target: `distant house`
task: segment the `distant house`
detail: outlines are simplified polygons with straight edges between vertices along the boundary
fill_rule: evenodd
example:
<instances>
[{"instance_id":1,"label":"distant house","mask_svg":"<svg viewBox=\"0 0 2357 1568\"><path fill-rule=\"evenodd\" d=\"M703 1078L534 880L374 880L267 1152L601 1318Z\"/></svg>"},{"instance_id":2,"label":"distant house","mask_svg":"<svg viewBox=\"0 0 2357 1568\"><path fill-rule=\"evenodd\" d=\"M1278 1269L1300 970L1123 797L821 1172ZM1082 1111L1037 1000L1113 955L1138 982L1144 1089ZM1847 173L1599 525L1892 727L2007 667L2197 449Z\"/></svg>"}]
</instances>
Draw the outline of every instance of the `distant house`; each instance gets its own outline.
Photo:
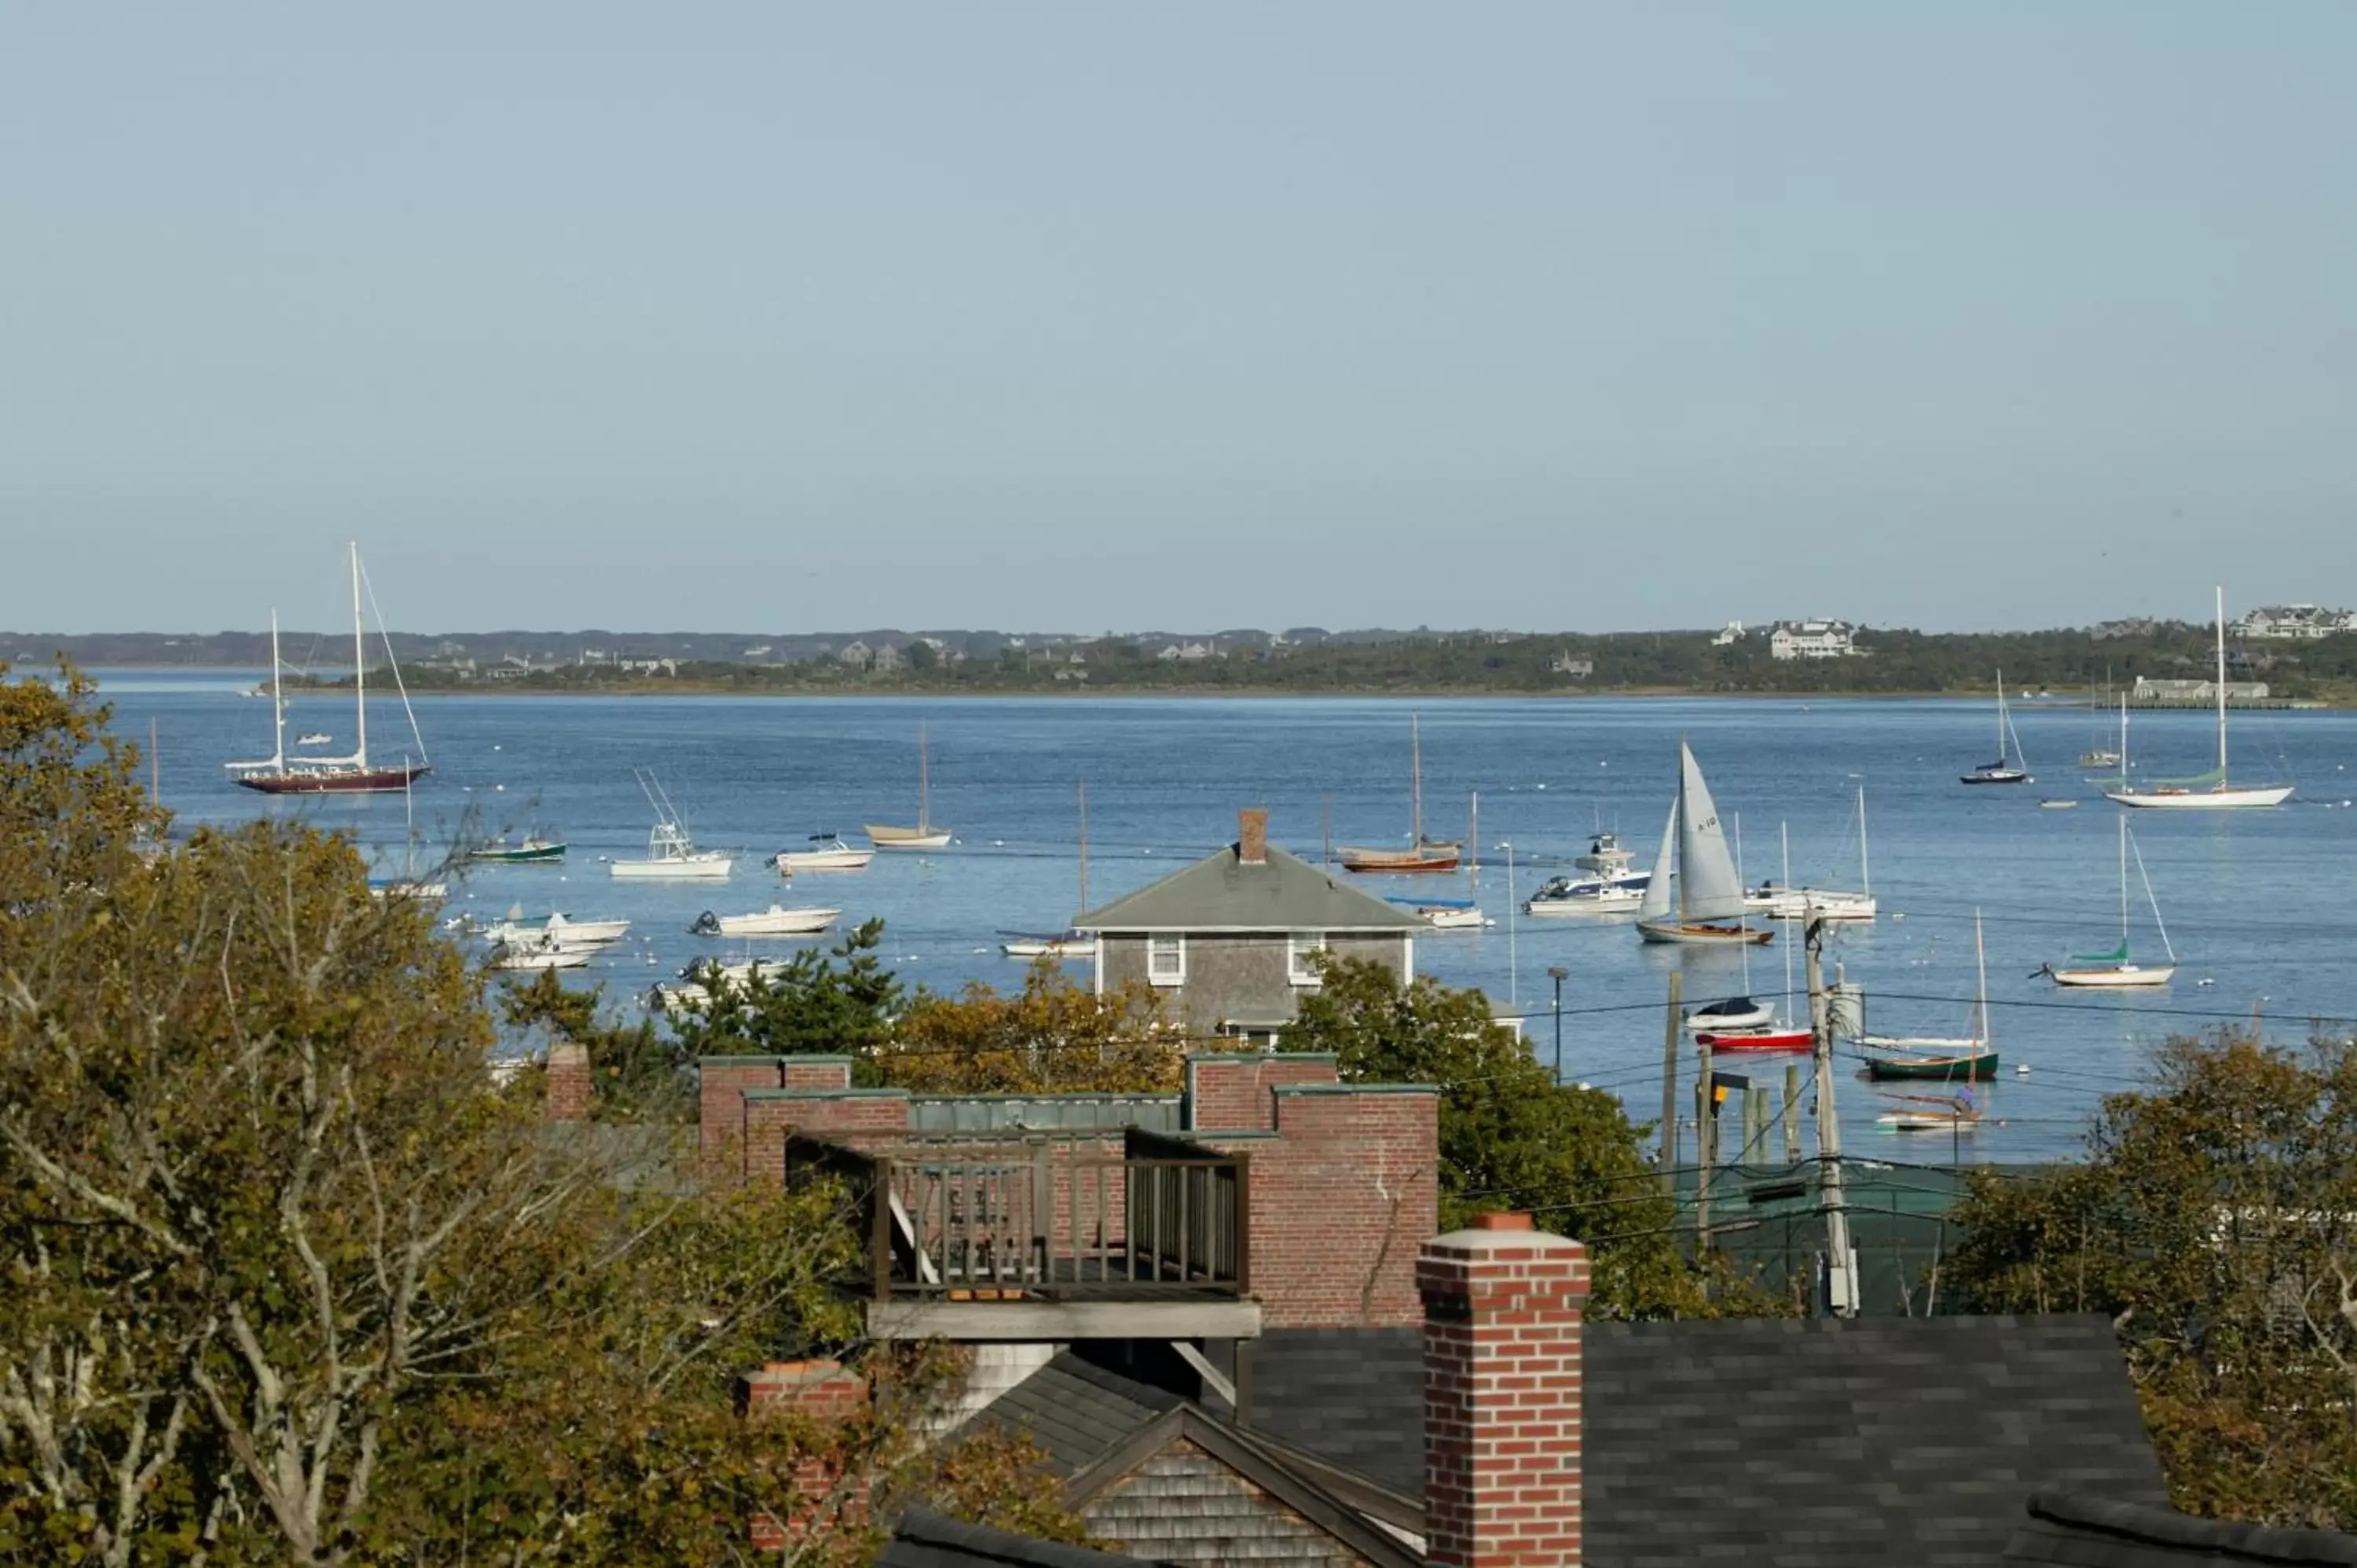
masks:
<instances>
[{"instance_id":1,"label":"distant house","mask_svg":"<svg viewBox=\"0 0 2357 1568\"><path fill-rule=\"evenodd\" d=\"M2100 622L2092 628L2092 637L2098 640L2151 637L2159 629L2159 622L2151 618L2127 618Z\"/></svg>"},{"instance_id":2,"label":"distant house","mask_svg":"<svg viewBox=\"0 0 2357 1568\"><path fill-rule=\"evenodd\" d=\"M635 660L625 658L619 660L619 666L624 672L649 675L676 676L678 660L669 658L661 658Z\"/></svg>"},{"instance_id":3,"label":"distant house","mask_svg":"<svg viewBox=\"0 0 2357 1568\"><path fill-rule=\"evenodd\" d=\"M864 671L870 667L875 657L874 652L863 640L855 639L836 653L836 660L845 666Z\"/></svg>"},{"instance_id":4,"label":"distant house","mask_svg":"<svg viewBox=\"0 0 2357 1568\"><path fill-rule=\"evenodd\" d=\"M1738 620L1731 620L1711 639L1711 647L1725 647L1733 645L1740 641L1747 635L1744 624Z\"/></svg>"},{"instance_id":5,"label":"distant house","mask_svg":"<svg viewBox=\"0 0 2357 1568\"><path fill-rule=\"evenodd\" d=\"M749 647L743 650L741 657L748 660L755 660L766 658L772 652L772 645L765 643Z\"/></svg>"},{"instance_id":6,"label":"distant house","mask_svg":"<svg viewBox=\"0 0 2357 1568\"><path fill-rule=\"evenodd\" d=\"M2322 608L2313 605L2277 606L2255 609L2231 626L2235 634L2245 639L2269 640L2317 639L2357 630L2357 614L2347 610Z\"/></svg>"},{"instance_id":7,"label":"distant house","mask_svg":"<svg viewBox=\"0 0 2357 1568\"><path fill-rule=\"evenodd\" d=\"M1862 652L1854 644L1855 628L1847 622L1813 618L1813 619L1779 621L1771 632L1770 641L1771 657L1778 660L1844 658Z\"/></svg>"},{"instance_id":8,"label":"distant house","mask_svg":"<svg viewBox=\"0 0 2357 1568\"><path fill-rule=\"evenodd\" d=\"M1378 961L1405 977L1413 976L1414 932L1426 928L1418 918L1266 843L1266 811L1254 808L1240 812L1237 842L1147 887L1077 918L1075 928L1098 936L1095 981L1099 992L1142 980L1162 992L1175 1012L1198 1031L1271 1041L1297 1015L1299 995L1318 984L1316 960L1322 953Z\"/></svg>"},{"instance_id":9,"label":"distant house","mask_svg":"<svg viewBox=\"0 0 2357 1568\"><path fill-rule=\"evenodd\" d=\"M1550 664L1550 672L1581 680L1591 678L1595 668L1592 659L1575 659L1568 651L1558 652Z\"/></svg>"},{"instance_id":10,"label":"distant house","mask_svg":"<svg viewBox=\"0 0 2357 1568\"><path fill-rule=\"evenodd\" d=\"M1068 665L1054 670L1053 679L1059 682L1084 682L1090 680L1090 671L1085 668L1080 668Z\"/></svg>"},{"instance_id":11,"label":"distant house","mask_svg":"<svg viewBox=\"0 0 2357 1568\"><path fill-rule=\"evenodd\" d=\"M899 671L905 665L905 656L898 645L886 643L875 650L871 667L878 672L888 672Z\"/></svg>"},{"instance_id":12,"label":"distant house","mask_svg":"<svg viewBox=\"0 0 2357 1568\"><path fill-rule=\"evenodd\" d=\"M2206 679L2157 679L2138 676L2131 693L2131 700L2137 703L2215 703L2219 692L2215 682ZM2223 690L2227 702L2264 702L2269 698L2270 687L2266 682L2227 682Z\"/></svg>"}]
</instances>

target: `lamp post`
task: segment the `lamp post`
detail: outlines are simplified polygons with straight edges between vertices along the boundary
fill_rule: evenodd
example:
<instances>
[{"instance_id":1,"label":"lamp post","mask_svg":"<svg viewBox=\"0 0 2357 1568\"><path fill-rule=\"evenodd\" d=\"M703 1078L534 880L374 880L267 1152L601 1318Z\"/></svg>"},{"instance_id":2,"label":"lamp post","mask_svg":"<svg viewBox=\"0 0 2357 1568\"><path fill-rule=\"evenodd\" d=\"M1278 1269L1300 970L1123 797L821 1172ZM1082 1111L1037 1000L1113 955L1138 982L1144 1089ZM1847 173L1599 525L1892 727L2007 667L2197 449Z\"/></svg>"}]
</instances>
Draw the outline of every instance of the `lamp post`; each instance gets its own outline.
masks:
<instances>
[{"instance_id":1,"label":"lamp post","mask_svg":"<svg viewBox=\"0 0 2357 1568\"><path fill-rule=\"evenodd\" d=\"M1564 981L1567 978L1567 971L1560 966L1550 966L1547 972L1554 983L1554 1069L1556 1081L1559 1085L1562 1078L1563 1028L1562 996Z\"/></svg>"}]
</instances>

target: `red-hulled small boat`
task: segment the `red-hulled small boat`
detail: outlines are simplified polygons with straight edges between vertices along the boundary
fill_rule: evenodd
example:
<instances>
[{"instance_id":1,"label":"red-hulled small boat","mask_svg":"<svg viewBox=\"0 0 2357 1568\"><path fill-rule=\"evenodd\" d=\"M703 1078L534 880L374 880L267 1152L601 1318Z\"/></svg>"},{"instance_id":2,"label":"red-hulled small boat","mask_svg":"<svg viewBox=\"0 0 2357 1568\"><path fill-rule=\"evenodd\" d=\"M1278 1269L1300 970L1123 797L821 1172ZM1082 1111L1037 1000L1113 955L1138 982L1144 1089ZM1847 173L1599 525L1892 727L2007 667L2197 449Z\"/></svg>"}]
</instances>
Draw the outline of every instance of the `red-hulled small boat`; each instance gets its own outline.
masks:
<instances>
[{"instance_id":1,"label":"red-hulled small boat","mask_svg":"<svg viewBox=\"0 0 2357 1568\"><path fill-rule=\"evenodd\" d=\"M1767 1027L1754 1030L1700 1033L1695 1036L1697 1043L1710 1047L1716 1052L1805 1054L1812 1049L1813 1039L1809 1028Z\"/></svg>"}]
</instances>

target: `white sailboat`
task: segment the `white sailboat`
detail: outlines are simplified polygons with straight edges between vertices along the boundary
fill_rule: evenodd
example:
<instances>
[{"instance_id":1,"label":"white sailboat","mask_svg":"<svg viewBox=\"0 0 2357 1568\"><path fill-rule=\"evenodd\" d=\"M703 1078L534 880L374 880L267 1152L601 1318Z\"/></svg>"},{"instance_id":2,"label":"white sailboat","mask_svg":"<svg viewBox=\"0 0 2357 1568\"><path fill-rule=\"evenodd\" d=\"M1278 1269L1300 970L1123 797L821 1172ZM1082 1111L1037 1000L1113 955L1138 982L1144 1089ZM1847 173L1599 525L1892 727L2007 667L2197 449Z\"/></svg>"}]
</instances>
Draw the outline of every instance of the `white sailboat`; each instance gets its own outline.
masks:
<instances>
[{"instance_id":1,"label":"white sailboat","mask_svg":"<svg viewBox=\"0 0 2357 1568\"><path fill-rule=\"evenodd\" d=\"M720 880L728 877L733 859L724 852L698 850L661 784L641 769L638 780L658 817L651 832L647 856L641 859L618 859L610 863L610 875L619 879L656 880Z\"/></svg>"},{"instance_id":2,"label":"white sailboat","mask_svg":"<svg viewBox=\"0 0 2357 1568\"><path fill-rule=\"evenodd\" d=\"M943 848L952 842L952 830L933 826L930 821L928 750L926 727L920 720L919 748L920 774L920 810L916 826L905 827L871 823L863 825L863 831L877 849L923 850Z\"/></svg>"},{"instance_id":3,"label":"white sailboat","mask_svg":"<svg viewBox=\"0 0 2357 1568\"><path fill-rule=\"evenodd\" d=\"M2177 962L2147 875L2143 879L2159 937L2170 961L2164 965L2141 965L2130 961L2127 869L2132 844L2125 815L2119 819L2119 858L2121 938L2117 950L2102 954L2074 956L2068 966L2058 970L2048 964L2042 971L2060 985L2077 988L2149 988L2166 985L2173 976ZM2139 876L2144 876L2140 853L2136 856Z\"/></svg>"},{"instance_id":4,"label":"white sailboat","mask_svg":"<svg viewBox=\"0 0 2357 1568\"><path fill-rule=\"evenodd\" d=\"M2033 781L2025 766L2014 766L2017 760L2026 765L2018 736L2011 725L2001 670L1996 672L1996 734L1998 751L1996 759L1959 777L1960 781L1968 785L2013 785Z\"/></svg>"},{"instance_id":5,"label":"white sailboat","mask_svg":"<svg viewBox=\"0 0 2357 1568\"><path fill-rule=\"evenodd\" d=\"M1665 824L1662 846L1638 916L1637 928L1646 942L1680 945L1714 945L1769 942L1772 932L1746 929L1743 889L1714 802L1690 748L1680 741L1680 787Z\"/></svg>"},{"instance_id":6,"label":"white sailboat","mask_svg":"<svg viewBox=\"0 0 2357 1568\"><path fill-rule=\"evenodd\" d=\"M1878 917L1878 904L1871 891L1864 788L1860 786L1857 797L1862 887L1856 891L1792 886L1790 882L1789 853L1782 883L1767 883L1746 895L1747 908L1774 920L1805 919L1813 913L1829 920L1872 921Z\"/></svg>"},{"instance_id":7,"label":"white sailboat","mask_svg":"<svg viewBox=\"0 0 2357 1568\"><path fill-rule=\"evenodd\" d=\"M1097 950L1096 939L1090 933L1069 929L1063 933L1049 935L1012 933L1000 944L1003 956L1027 961L1046 958L1060 960L1094 959ZM1078 785L1079 838L1079 910L1090 909L1088 891L1088 822L1085 780Z\"/></svg>"},{"instance_id":8,"label":"white sailboat","mask_svg":"<svg viewBox=\"0 0 2357 1568\"><path fill-rule=\"evenodd\" d=\"M2121 788L2106 792L2106 798L2126 808L2200 810L2265 808L2280 805L2294 793L2294 786L2234 787L2228 777L2228 734L2222 587L2216 588L2216 768L2210 773L2183 779L2159 781L2148 789L2132 788L2126 780L2125 706L2123 712Z\"/></svg>"}]
</instances>

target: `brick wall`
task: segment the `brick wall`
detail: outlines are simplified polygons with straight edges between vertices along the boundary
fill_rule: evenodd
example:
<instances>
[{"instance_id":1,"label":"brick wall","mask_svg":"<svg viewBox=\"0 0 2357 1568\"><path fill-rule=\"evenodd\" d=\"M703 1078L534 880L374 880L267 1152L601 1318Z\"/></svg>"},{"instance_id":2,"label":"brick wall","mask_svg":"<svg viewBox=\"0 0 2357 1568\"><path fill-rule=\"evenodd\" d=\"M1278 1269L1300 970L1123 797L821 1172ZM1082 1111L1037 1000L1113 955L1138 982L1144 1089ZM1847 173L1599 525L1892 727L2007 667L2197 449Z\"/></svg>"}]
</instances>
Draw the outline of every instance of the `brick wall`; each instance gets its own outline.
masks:
<instances>
[{"instance_id":1,"label":"brick wall","mask_svg":"<svg viewBox=\"0 0 2357 1568\"><path fill-rule=\"evenodd\" d=\"M1278 1086L1308 1083L1335 1084L1339 1079L1335 1057L1328 1053L1207 1053L1189 1056L1188 1066L1190 1091L1184 1108L1187 1129L1211 1132L1274 1129L1275 1110L1270 1091Z\"/></svg>"},{"instance_id":2,"label":"brick wall","mask_svg":"<svg viewBox=\"0 0 2357 1568\"><path fill-rule=\"evenodd\" d=\"M1275 1137L1209 1143L1251 1155L1251 1282L1268 1327L1378 1326L1412 1326L1423 1321L1414 1274L1417 1244L1437 1228L1437 1090L1297 1085L1272 1090L1276 1119Z\"/></svg>"},{"instance_id":3,"label":"brick wall","mask_svg":"<svg viewBox=\"0 0 2357 1568\"><path fill-rule=\"evenodd\" d=\"M1418 1257L1416 1275L1426 1309L1425 1346L1427 1556L1439 1568L1572 1568L1581 1562L1582 1322L1589 1285L1587 1255L1581 1242L1533 1230L1527 1215L1490 1215L1471 1229L1426 1241Z\"/></svg>"},{"instance_id":4,"label":"brick wall","mask_svg":"<svg viewBox=\"0 0 2357 1568\"><path fill-rule=\"evenodd\" d=\"M743 1178L744 1158L741 1149L744 1127L741 1096L745 1090L784 1087L783 1058L765 1056L750 1057L706 1057L699 1058L699 1134L704 1178L707 1187L734 1186Z\"/></svg>"},{"instance_id":5,"label":"brick wall","mask_svg":"<svg viewBox=\"0 0 2357 1568\"><path fill-rule=\"evenodd\" d=\"M870 1394L866 1380L832 1359L770 1363L745 1377L744 1406L749 1419L790 1411L823 1423L848 1421L866 1411ZM864 1477L851 1480L852 1494L837 1500L836 1488L846 1485L840 1466L817 1455L806 1455L795 1463L794 1482L807 1508L787 1520L759 1513L749 1522L750 1545L757 1552L782 1552L795 1541L803 1537L823 1512L833 1507L845 1522L858 1522L866 1515L868 1484Z\"/></svg>"}]
</instances>

